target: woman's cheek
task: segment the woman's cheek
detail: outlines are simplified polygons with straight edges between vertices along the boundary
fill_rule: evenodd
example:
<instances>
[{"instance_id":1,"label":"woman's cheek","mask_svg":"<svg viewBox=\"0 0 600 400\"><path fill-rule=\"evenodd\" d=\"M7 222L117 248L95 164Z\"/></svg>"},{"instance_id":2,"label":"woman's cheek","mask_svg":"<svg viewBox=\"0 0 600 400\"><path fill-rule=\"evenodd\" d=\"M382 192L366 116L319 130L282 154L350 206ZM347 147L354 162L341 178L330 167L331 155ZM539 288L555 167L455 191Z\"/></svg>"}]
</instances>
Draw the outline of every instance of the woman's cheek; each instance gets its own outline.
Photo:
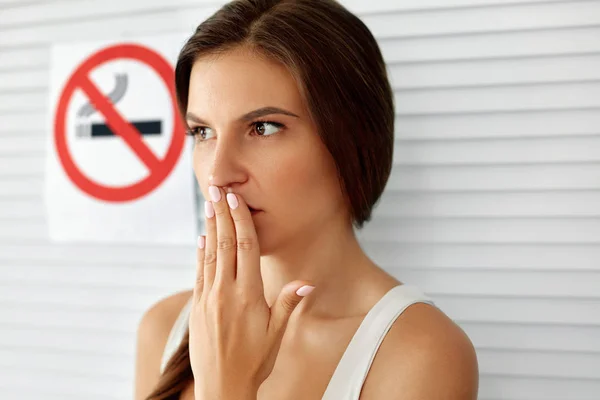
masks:
<instances>
[{"instance_id":1,"label":"woman's cheek","mask_svg":"<svg viewBox=\"0 0 600 400\"><path fill-rule=\"evenodd\" d=\"M299 152L286 159L286 162L277 169L278 175L274 186L278 188L278 192L283 193L289 198L289 202L294 203L303 203L312 196L311 192L319 186L320 175L319 171L315 168L315 160L311 158L309 154L303 154Z\"/></svg>"},{"instance_id":2,"label":"woman's cheek","mask_svg":"<svg viewBox=\"0 0 600 400\"><path fill-rule=\"evenodd\" d=\"M207 152L196 145L193 152L192 157L192 162L193 170L199 185L203 182L207 182L208 180L209 169L208 160L210 159L206 153Z\"/></svg>"}]
</instances>

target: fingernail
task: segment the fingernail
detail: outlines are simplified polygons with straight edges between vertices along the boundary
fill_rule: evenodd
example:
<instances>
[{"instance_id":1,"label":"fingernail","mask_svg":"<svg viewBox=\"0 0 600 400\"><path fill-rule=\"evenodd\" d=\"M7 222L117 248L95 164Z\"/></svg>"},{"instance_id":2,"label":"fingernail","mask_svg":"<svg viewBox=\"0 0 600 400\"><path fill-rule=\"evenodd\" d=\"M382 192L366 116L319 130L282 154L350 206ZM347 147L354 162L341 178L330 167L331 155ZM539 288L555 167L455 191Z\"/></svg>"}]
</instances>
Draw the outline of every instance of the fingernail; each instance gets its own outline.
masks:
<instances>
[{"instance_id":1,"label":"fingernail","mask_svg":"<svg viewBox=\"0 0 600 400\"><path fill-rule=\"evenodd\" d=\"M200 235L199 237L198 235L197 242L198 248L203 249L205 246L205 240L204 236Z\"/></svg>"},{"instance_id":2,"label":"fingernail","mask_svg":"<svg viewBox=\"0 0 600 400\"><path fill-rule=\"evenodd\" d=\"M235 209L237 208L239 204L236 196L232 193L227 193L226 198L229 205L231 209Z\"/></svg>"},{"instance_id":3,"label":"fingernail","mask_svg":"<svg viewBox=\"0 0 600 400\"><path fill-rule=\"evenodd\" d=\"M212 186L209 186L209 194L213 202L217 202L220 200L221 196L220 192L218 188L219 187L214 186L210 185Z\"/></svg>"},{"instance_id":4,"label":"fingernail","mask_svg":"<svg viewBox=\"0 0 600 400\"><path fill-rule=\"evenodd\" d=\"M205 207L205 216L208 218L212 218L214 215L214 208L211 202L206 200L204 205Z\"/></svg>"},{"instance_id":5,"label":"fingernail","mask_svg":"<svg viewBox=\"0 0 600 400\"><path fill-rule=\"evenodd\" d=\"M313 286L308 285L304 285L296 291L296 293L297 295L302 297L306 296L312 292L315 287Z\"/></svg>"}]
</instances>

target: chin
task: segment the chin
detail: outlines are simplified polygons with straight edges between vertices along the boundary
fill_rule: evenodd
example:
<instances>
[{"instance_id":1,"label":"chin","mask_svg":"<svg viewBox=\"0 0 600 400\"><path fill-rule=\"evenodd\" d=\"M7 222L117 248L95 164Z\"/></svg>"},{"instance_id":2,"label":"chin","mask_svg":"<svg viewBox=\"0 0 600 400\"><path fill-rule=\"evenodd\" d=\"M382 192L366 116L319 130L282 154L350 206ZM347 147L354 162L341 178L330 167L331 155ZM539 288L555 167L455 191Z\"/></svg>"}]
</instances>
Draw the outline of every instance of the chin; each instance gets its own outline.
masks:
<instances>
[{"instance_id":1,"label":"chin","mask_svg":"<svg viewBox=\"0 0 600 400\"><path fill-rule=\"evenodd\" d=\"M260 223L257 223L257 219L260 220L260 216L257 218L253 216L253 220L255 221L255 227L257 235L259 246L260 252L260 256L265 256L270 255L273 253L276 240L276 235L269 234L274 232L273 228L272 230L267 231L262 227Z\"/></svg>"}]
</instances>

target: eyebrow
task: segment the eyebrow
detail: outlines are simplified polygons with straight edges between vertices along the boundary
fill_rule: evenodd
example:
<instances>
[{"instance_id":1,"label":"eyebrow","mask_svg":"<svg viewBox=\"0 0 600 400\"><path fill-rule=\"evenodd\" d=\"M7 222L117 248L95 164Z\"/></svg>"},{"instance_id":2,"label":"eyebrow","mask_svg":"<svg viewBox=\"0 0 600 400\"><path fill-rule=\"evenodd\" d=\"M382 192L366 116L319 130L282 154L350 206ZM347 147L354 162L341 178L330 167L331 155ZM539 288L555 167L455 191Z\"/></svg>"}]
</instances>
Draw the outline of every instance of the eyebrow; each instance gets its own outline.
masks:
<instances>
[{"instance_id":1,"label":"eyebrow","mask_svg":"<svg viewBox=\"0 0 600 400\"><path fill-rule=\"evenodd\" d=\"M267 115L277 114L281 114L295 117L299 119L299 116L287 110L276 107L268 106L270 107L264 107L247 113L238 118L238 121L243 122L248 122L254 119ZM210 125L201 118L191 112L186 112L186 119L190 120L199 124Z\"/></svg>"}]
</instances>

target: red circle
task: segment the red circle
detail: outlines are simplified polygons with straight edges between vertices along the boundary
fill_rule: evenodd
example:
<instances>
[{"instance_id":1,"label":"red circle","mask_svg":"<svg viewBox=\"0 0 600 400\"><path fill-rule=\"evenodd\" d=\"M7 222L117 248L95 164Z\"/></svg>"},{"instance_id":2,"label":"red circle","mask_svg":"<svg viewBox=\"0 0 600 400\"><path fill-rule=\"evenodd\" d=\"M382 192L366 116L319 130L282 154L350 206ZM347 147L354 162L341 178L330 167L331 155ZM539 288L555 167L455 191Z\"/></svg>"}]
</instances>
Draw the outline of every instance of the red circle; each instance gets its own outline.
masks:
<instances>
[{"instance_id":1,"label":"red circle","mask_svg":"<svg viewBox=\"0 0 600 400\"><path fill-rule=\"evenodd\" d=\"M103 49L93 54L82 62L76 69L65 85L59 100L55 115L54 134L54 142L58 157L67 175L78 188L92 197L109 202L121 202L135 200L149 193L157 187L169 176L176 164L182 152L185 142L185 135L182 121L179 117L174 84L174 72L169 62L156 52L146 47L136 44L117 44ZM111 187L100 184L90 179L82 173L74 162L68 149L65 129L66 111L74 91L78 88L78 83L95 68L109 61L122 58L136 60L146 64L156 71L166 86L172 101L174 128L170 146L165 156L160 162L159 167L154 169L147 177L138 182L127 186L117 187Z\"/></svg>"}]
</instances>

